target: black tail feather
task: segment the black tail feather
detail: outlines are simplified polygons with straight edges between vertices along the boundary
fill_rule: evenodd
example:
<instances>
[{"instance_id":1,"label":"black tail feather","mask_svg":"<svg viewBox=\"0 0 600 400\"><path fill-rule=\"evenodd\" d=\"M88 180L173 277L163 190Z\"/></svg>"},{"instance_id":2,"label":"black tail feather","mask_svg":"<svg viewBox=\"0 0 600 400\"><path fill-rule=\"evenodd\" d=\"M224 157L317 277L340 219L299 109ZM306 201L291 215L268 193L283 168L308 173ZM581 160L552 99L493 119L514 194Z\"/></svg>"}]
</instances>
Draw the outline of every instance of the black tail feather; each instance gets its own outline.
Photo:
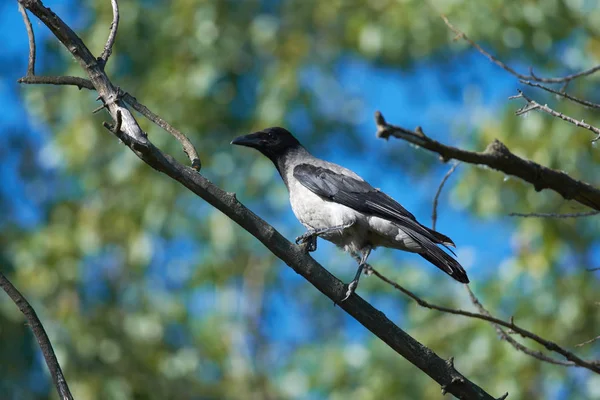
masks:
<instances>
[{"instance_id":1,"label":"black tail feather","mask_svg":"<svg viewBox=\"0 0 600 400\"><path fill-rule=\"evenodd\" d=\"M438 244L442 244L447 247L449 246L456 247L456 246L452 240L448 237L434 230L424 226L424 227L428 232L434 236L434 238L438 240Z\"/></svg>"},{"instance_id":2,"label":"black tail feather","mask_svg":"<svg viewBox=\"0 0 600 400\"><path fill-rule=\"evenodd\" d=\"M436 246L435 249L438 251L429 251L424 253L420 253L421 257L425 259L442 270L456 280L462 283L469 283L469 279L465 271L461 265L457 261L444 251L440 248Z\"/></svg>"}]
</instances>

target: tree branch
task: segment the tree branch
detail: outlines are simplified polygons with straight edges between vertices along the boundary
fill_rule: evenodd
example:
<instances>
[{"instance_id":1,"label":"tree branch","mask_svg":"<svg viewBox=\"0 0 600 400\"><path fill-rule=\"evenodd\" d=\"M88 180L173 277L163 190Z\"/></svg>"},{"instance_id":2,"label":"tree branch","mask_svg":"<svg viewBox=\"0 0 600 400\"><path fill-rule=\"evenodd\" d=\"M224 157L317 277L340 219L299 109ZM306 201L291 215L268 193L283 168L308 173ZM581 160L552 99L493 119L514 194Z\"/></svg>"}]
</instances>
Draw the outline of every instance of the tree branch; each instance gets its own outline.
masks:
<instances>
[{"instance_id":1,"label":"tree branch","mask_svg":"<svg viewBox=\"0 0 600 400\"><path fill-rule=\"evenodd\" d=\"M501 339L509 343L516 349L542 361L558 365L569 366L577 365L572 361L561 361L547 356L541 352L532 350L515 340L498 324L492 323ZM422 306L444 312L448 311L442 307L433 305L419 298L413 293L405 289L401 286L379 273L374 271L371 266L369 271L375 273L379 278L410 297ZM442 180L435 195L433 203L432 220L432 229L436 229L438 200L445 183L458 165L456 163L446 174ZM471 290L469 286L465 285L467 291L473 304L477 307L480 313L488 317L493 317L483 306Z\"/></svg>"},{"instance_id":2,"label":"tree branch","mask_svg":"<svg viewBox=\"0 0 600 400\"><path fill-rule=\"evenodd\" d=\"M258 239L276 256L305 278L320 291L335 302L339 302L345 295L345 285L303 251L303 247L294 245L288 241L273 228L240 203L234 194L225 192L213 184L195 170L179 163L172 157L163 153L147 139L128 110L120 105L116 89L79 37L57 16L36 0L20 0L22 4L41 20L71 52L89 76L92 83L103 99L112 101L107 103L111 114L116 120L117 110L121 110L123 120L121 131L114 133L141 159L151 167L169 176L180 183L218 209ZM400 329L382 313L360 297L354 294L339 306L397 352L439 383L444 390L462 399L494 399L488 393L457 372L452 363L448 363Z\"/></svg>"},{"instance_id":3,"label":"tree branch","mask_svg":"<svg viewBox=\"0 0 600 400\"><path fill-rule=\"evenodd\" d=\"M118 4L117 0L111 0L111 4L113 12L113 19L110 26L110 30L108 38L101 56L97 59L102 68L104 68L109 58L112 53L112 49L115 42L118 28L119 20L119 11Z\"/></svg>"},{"instance_id":4,"label":"tree branch","mask_svg":"<svg viewBox=\"0 0 600 400\"><path fill-rule=\"evenodd\" d=\"M94 86L90 80L84 78L72 76L26 76L18 79L17 82L27 84L48 84L61 86L62 85L69 85L76 86L80 89L85 88L91 90L95 90Z\"/></svg>"},{"instance_id":5,"label":"tree branch","mask_svg":"<svg viewBox=\"0 0 600 400\"><path fill-rule=\"evenodd\" d=\"M549 350L562 355L571 362L566 362L554 359L547 356L542 353L528 349L517 342L517 347L512 337L509 342L515 347L531 356L544 361L559 365L570 366L579 366L600 374L600 362L594 361L585 361L573 353L554 343L516 325L513 321L507 322L492 316L484 309L485 313L480 314L458 309L435 305L424 300L395 282L386 277L370 266L369 265L370 272L383 281L389 284L418 303L420 306L446 313L463 316L488 321L495 325L501 326L510 329L525 338L531 339ZM474 296L466 284L471 296L472 301L477 305L482 306ZM503 339L507 340L504 335L509 336L504 331Z\"/></svg>"},{"instance_id":6,"label":"tree branch","mask_svg":"<svg viewBox=\"0 0 600 400\"><path fill-rule=\"evenodd\" d=\"M130 105L137 111L151 121L169 133L179 141L182 146L185 153L191 161L192 168L200 171L202 165L195 148L187 136L172 126L149 109L144 105L138 102L136 98L125 92L122 95L124 101ZM71 76L25 76L18 80L19 83L32 84L72 85L76 86L80 89L85 88L91 90L96 90L90 80L83 78Z\"/></svg>"},{"instance_id":7,"label":"tree branch","mask_svg":"<svg viewBox=\"0 0 600 400\"><path fill-rule=\"evenodd\" d=\"M18 5L19 12L21 13L27 32L29 44L29 55L27 72L27 76L31 76L35 75L36 46L35 42L35 38L31 22L28 16L26 11L20 3Z\"/></svg>"},{"instance_id":8,"label":"tree branch","mask_svg":"<svg viewBox=\"0 0 600 400\"><path fill-rule=\"evenodd\" d=\"M449 178L458 166L461 163L455 163L445 175L439 185L434 198L432 212L432 229L435 230L437 221L437 212L439 197L445 184Z\"/></svg>"},{"instance_id":9,"label":"tree branch","mask_svg":"<svg viewBox=\"0 0 600 400\"><path fill-rule=\"evenodd\" d=\"M585 76L591 75L600 70L600 65L591 68L583 71L562 77L550 78L543 78L535 75L532 68L530 68L530 75L525 75L518 72L491 54L486 51L463 32L450 23L448 19L445 15L441 15L441 17L449 28L451 30L456 34L456 39L463 39L479 52L492 62L519 79L529 81L533 81L545 83L562 83L567 84L572 80Z\"/></svg>"},{"instance_id":10,"label":"tree branch","mask_svg":"<svg viewBox=\"0 0 600 400\"><path fill-rule=\"evenodd\" d=\"M514 339L498 324L492 323L501 339L512 345L515 349L544 362L546 362L557 365L566 366L576 366L577 364L572 361L562 361L548 356L541 352L530 349ZM483 307L483 305L471 290L469 286L466 286L466 290L468 291L471 301L478 309L480 313L489 317L493 317L489 311ZM512 317L511 322L512 324Z\"/></svg>"},{"instance_id":11,"label":"tree branch","mask_svg":"<svg viewBox=\"0 0 600 400\"><path fill-rule=\"evenodd\" d=\"M595 103L582 99L572 96L562 91L558 91L546 86L542 85L538 83L520 79L520 83L533 87L543 89L543 90L565 98L581 105L592 108L596 108L596 109L600 108L600 104Z\"/></svg>"},{"instance_id":12,"label":"tree branch","mask_svg":"<svg viewBox=\"0 0 600 400\"><path fill-rule=\"evenodd\" d=\"M588 211L590 212L568 213L564 214L552 213L511 213L507 215L514 217L535 218L576 218L587 217L596 215L600 214L600 211Z\"/></svg>"},{"instance_id":13,"label":"tree branch","mask_svg":"<svg viewBox=\"0 0 600 400\"><path fill-rule=\"evenodd\" d=\"M574 346L576 347L581 347L588 344L592 343L598 340L600 340L600 336L598 336L596 337L591 339L584 342L580 343L576 345Z\"/></svg>"},{"instance_id":14,"label":"tree branch","mask_svg":"<svg viewBox=\"0 0 600 400\"><path fill-rule=\"evenodd\" d=\"M591 141L594 142L600 139L600 129L597 128L589 124L584 122L583 120L579 121L569 116L562 113L556 111L552 109L545 104L543 105L537 102L526 95L520 90L518 90L518 95L510 97L510 99L515 99L522 98L526 100L526 105L520 109L515 112L516 115L522 115L533 110L539 110L544 112L557 118L561 119L574 125L588 130L596 134L596 137Z\"/></svg>"},{"instance_id":15,"label":"tree branch","mask_svg":"<svg viewBox=\"0 0 600 400\"><path fill-rule=\"evenodd\" d=\"M471 164L484 165L508 175L516 176L533 185L536 191L540 191L544 189L551 189L567 200L574 200L593 209L600 211L600 190L584 182L573 179L564 172L551 169L531 161L515 156L501 141L495 140L488 146L484 152L472 152L445 145L426 136L419 126L415 131L387 123L382 114L378 110L375 114L375 119L377 126L377 136L386 139L392 136L404 140L438 154L444 162L454 159Z\"/></svg>"},{"instance_id":16,"label":"tree branch","mask_svg":"<svg viewBox=\"0 0 600 400\"><path fill-rule=\"evenodd\" d=\"M73 399L49 339L45 330L35 311L24 297L0 271L0 286L7 294L24 315L39 345L61 400L73 400Z\"/></svg>"}]
</instances>

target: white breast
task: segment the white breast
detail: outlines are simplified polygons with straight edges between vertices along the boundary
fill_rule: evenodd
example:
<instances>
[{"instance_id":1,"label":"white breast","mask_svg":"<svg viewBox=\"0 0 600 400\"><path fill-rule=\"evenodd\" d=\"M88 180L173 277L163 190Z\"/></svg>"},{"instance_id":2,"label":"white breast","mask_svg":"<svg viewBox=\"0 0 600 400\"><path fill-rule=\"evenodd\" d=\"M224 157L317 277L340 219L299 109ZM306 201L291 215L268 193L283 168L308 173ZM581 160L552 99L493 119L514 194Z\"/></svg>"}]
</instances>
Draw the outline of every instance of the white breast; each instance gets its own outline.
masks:
<instances>
[{"instance_id":1,"label":"white breast","mask_svg":"<svg viewBox=\"0 0 600 400\"><path fill-rule=\"evenodd\" d=\"M291 206L295 215L302 224L309 230L319 230L337 226L352 226L342 231L338 231L323 235L321 237L343 248L347 251L356 252L362 248L366 240L366 221L361 214L350 208L340 204L326 200L317 195L304 186L293 177L293 173L291 171L287 177Z\"/></svg>"}]
</instances>

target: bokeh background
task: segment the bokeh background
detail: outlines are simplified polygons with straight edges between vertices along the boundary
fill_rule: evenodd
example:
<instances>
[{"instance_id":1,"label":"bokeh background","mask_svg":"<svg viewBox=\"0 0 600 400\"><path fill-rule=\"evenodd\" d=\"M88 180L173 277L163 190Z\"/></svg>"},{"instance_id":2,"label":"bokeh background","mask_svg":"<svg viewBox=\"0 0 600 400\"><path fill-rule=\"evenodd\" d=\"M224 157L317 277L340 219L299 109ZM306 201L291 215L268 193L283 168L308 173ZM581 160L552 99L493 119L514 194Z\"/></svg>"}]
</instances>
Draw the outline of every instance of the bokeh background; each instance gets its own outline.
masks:
<instances>
[{"instance_id":1,"label":"bokeh background","mask_svg":"<svg viewBox=\"0 0 600 400\"><path fill-rule=\"evenodd\" d=\"M102 128L106 113L93 114L95 94L70 87L19 86L15 81L27 71L27 37L15 0L0 3L0 108L0 267L33 304L47 328L76 399L440 399L440 387L382 343L262 247L254 238L175 182L150 169ZM588 132L542 114L514 117L522 103L506 100L520 87L517 80L453 37L438 15L443 14L483 46L524 73L531 65L539 75L561 75L600 64L600 7L596 0L378 1L237 0L191 1L121 1L121 20L117 43L107 68L111 80L189 136L203 160L203 173L223 189L236 192L244 203L291 239L304 232L290 211L285 188L272 165L257 153L228 145L232 138L267 126L282 125L293 131L314 154L348 166L396 198L428 225L434 193L448 168L435 155L393 139L388 142L375 138L374 110L381 110L389 122L412 128L420 124L428 135L448 144L480 151L496 137L517 154L597 185L600 155ZM585 270L600 266L599 217L575 220L519 219L506 216L511 212L576 212L583 208L549 191L539 192L523 182L483 168L462 164L450 179L440 200L438 229L453 238L476 293L490 310L569 348L600 334L599 273ZM509 399L600 399L600 377L585 370L542 364L500 341L490 324L422 309L374 277L363 278L358 292L409 333L443 357L454 356L457 369L494 395L510 392ZM0 294L0 399L55 399L56 395L37 345L20 313L6 295ZM379 249L369 259L381 272L426 298L447 306L471 307L463 287L415 255ZM68 22L97 55L103 48L112 16L109 1L47 1L47 5ZM78 64L38 20L32 17L38 45L38 75L83 74ZM349 282L356 268L352 258L323 241L314 257L341 279ZM538 100L599 126L598 113L529 89ZM138 118L154 144L187 163L179 143L148 121ZM579 96L600 102L597 75L572 82L568 89ZM584 358L599 358L599 342L577 349Z\"/></svg>"}]
</instances>

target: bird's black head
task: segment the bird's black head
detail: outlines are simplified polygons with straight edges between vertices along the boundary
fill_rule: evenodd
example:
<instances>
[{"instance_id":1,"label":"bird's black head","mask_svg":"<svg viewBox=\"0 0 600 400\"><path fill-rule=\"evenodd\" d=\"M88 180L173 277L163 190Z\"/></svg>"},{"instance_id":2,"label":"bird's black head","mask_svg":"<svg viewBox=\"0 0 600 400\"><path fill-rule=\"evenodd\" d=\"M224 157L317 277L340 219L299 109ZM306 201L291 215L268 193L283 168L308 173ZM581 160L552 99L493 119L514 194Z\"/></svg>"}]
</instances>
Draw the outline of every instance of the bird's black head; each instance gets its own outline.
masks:
<instances>
[{"instance_id":1,"label":"bird's black head","mask_svg":"<svg viewBox=\"0 0 600 400\"><path fill-rule=\"evenodd\" d=\"M272 127L247 135L238 137L231 142L231 144L244 146L254 148L256 149L276 163L277 159L285 154L292 149L296 149L301 146L297 139L288 131L286 129L279 127Z\"/></svg>"}]
</instances>

